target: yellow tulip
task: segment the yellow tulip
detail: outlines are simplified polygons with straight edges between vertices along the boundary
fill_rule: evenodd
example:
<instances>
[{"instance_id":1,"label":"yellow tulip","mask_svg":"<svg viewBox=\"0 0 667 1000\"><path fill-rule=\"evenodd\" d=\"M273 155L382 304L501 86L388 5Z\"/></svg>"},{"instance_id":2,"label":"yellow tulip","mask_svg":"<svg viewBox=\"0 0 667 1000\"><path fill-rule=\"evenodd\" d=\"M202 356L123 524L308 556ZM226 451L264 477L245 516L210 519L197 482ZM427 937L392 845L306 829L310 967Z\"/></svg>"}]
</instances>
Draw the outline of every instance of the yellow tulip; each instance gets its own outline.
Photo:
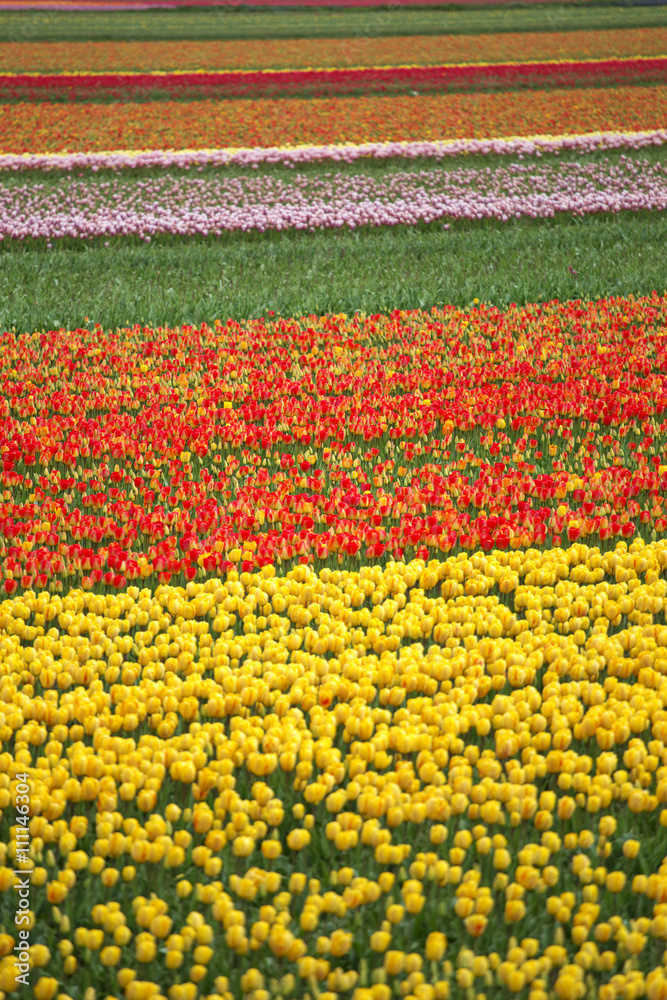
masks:
<instances>
[{"instance_id":1,"label":"yellow tulip","mask_svg":"<svg viewBox=\"0 0 667 1000\"><path fill-rule=\"evenodd\" d=\"M121 949L114 945L112 946L107 946L102 949L100 953L100 960L104 966L117 966L121 957Z\"/></svg>"},{"instance_id":2,"label":"yellow tulip","mask_svg":"<svg viewBox=\"0 0 667 1000\"><path fill-rule=\"evenodd\" d=\"M369 942L371 950L381 953L385 953L391 942L391 935L389 932L381 931L377 931L371 934Z\"/></svg>"},{"instance_id":3,"label":"yellow tulip","mask_svg":"<svg viewBox=\"0 0 667 1000\"><path fill-rule=\"evenodd\" d=\"M432 932L427 936L425 950L425 956L428 961L442 961L447 945L447 937L441 932Z\"/></svg>"},{"instance_id":4,"label":"yellow tulip","mask_svg":"<svg viewBox=\"0 0 667 1000\"><path fill-rule=\"evenodd\" d=\"M156 956L157 952L157 946L153 935L146 933L140 933L135 939L135 954L138 961L144 963L152 962Z\"/></svg>"},{"instance_id":5,"label":"yellow tulip","mask_svg":"<svg viewBox=\"0 0 667 1000\"><path fill-rule=\"evenodd\" d=\"M33 990L35 1000L51 1000L56 994L58 987L58 980L53 977L45 976L41 976L34 985Z\"/></svg>"},{"instance_id":6,"label":"yellow tulip","mask_svg":"<svg viewBox=\"0 0 667 1000\"><path fill-rule=\"evenodd\" d=\"M384 952L384 957L383 966L388 975L396 976L402 972L405 964L405 954L400 951L390 951L392 950Z\"/></svg>"},{"instance_id":7,"label":"yellow tulip","mask_svg":"<svg viewBox=\"0 0 667 1000\"><path fill-rule=\"evenodd\" d=\"M626 878L625 873L618 871L612 871L606 877L606 887L609 892L614 893L619 893L623 891L626 883Z\"/></svg>"}]
</instances>

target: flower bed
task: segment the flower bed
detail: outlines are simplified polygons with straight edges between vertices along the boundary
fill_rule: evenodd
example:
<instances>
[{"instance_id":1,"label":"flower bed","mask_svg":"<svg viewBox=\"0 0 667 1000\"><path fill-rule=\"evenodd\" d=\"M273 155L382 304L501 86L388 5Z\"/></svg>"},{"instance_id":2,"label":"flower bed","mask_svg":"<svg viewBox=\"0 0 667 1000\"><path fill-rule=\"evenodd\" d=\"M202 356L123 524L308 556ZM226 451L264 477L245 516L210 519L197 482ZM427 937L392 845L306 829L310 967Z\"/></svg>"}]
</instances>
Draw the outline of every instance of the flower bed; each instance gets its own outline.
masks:
<instances>
[{"instance_id":1,"label":"flower bed","mask_svg":"<svg viewBox=\"0 0 667 1000\"><path fill-rule=\"evenodd\" d=\"M129 999L254 1000L269 995L386 1000L394 993L447 1000L483 987L501 996L579 998L592 988L601 1000L632 991L660 1000L667 990L662 954L667 936L665 859L667 630L662 622L666 545L634 543L603 555L587 547L363 567L357 572L298 568L286 576L268 568L196 584L96 596L76 588L59 596L32 592L0 604L4 677L1 733L12 750L2 755L1 806L27 816L34 861L6 844L0 868L0 912L11 929L18 881L31 871L31 906L24 906L34 997L49 1000L69 984L99 983ZM3 930L0 988L16 989L15 936Z\"/></svg>"},{"instance_id":2,"label":"flower bed","mask_svg":"<svg viewBox=\"0 0 667 1000\"><path fill-rule=\"evenodd\" d=\"M133 580L192 581L240 566L245 572L277 562L425 558L455 549L538 547L582 539L597 544L666 530L667 467L659 445L667 396L664 367L665 299L615 300L499 310L484 307L385 316L272 319L172 330L131 329L115 336L96 329L5 337L3 485L12 494L0 527L3 586L8 594L30 586L66 588L73 575L87 588L123 588Z\"/></svg>"},{"instance_id":3,"label":"flower bed","mask_svg":"<svg viewBox=\"0 0 667 1000\"><path fill-rule=\"evenodd\" d=\"M0 188L0 239L84 239L109 236L212 235L238 231L341 229L363 226L411 225L446 220L543 218L566 212L579 216L602 212L664 210L667 206L667 174L662 164L623 158L619 162L567 163L555 162L502 165L495 168L462 168L396 172L380 177L364 174L298 175L287 180L271 175L221 176L215 173L206 177L167 173L138 182L131 176L102 179L90 175L83 179L65 176L55 185L45 186L43 181Z\"/></svg>"},{"instance_id":4,"label":"flower bed","mask_svg":"<svg viewBox=\"0 0 667 1000\"><path fill-rule=\"evenodd\" d=\"M183 102L174 101L98 104L93 103L21 102L4 105L0 131L1 153L92 152L111 150L181 149L226 147L327 146L352 143L429 142L458 139L483 139L565 133L647 131L664 129L667 87L659 86L620 86L613 89L580 88L543 91L407 96L380 96L301 100L296 98Z\"/></svg>"},{"instance_id":5,"label":"flower bed","mask_svg":"<svg viewBox=\"0 0 667 1000\"><path fill-rule=\"evenodd\" d=\"M367 159L441 160L465 155L512 155L521 157L575 151L585 154L603 150L625 150L634 151L662 145L667 141L667 129L637 132L610 132L560 136L537 136L503 139L406 142L236 149L115 151L96 153L50 154L0 154L0 171L51 171L98 170L157 169L175 168L181 170L214 166L258 167L263 164L293 166L320 163L327 161L349 163Z\"/></svg>"},{"instance_id":6,"label":"flower bed","mask_svg":"<svg viewBox=\"0 0 667 1000\"><path fill-rule=\"evenodd\" d=\"M216 72L87 73L29 74L0 74L0 98L16 100L92 100L133 98L144 100L168 99L173 97L229 99L243 97L324 97L349 94L454 92L553 87L582 87L600 84L608 86L611 79L615 86L631 83L665 82L667 78L667 57L653 58L490 64L443 66L388 66L371 68Z\"/></svg>"},{"instance_id":7,"label":"flower bed","mask_svg":"<svg viewBox=\"0 0 667 1000\"><path fill-rule=\"evenodd\" d=\"M625 29L511 32L469 35L416 35L375 38L352 33L348 38L280 38L220 40L138 41L61 41L0 43L0 70L13 73L61 72L66 66L81 72L174 70L305 69L315 66L340 67L401 65L407 61L415 65L521 61L542 61L546 51L551 59L574 60L661 56L667 54L667 29L662 27Z\"/></svg>"},{"instance_id":8,"label":"flower bed","mask_svg":"<svg viewBox=\"0 0 667 1000\"><path fill-rule=\"evenodd\" d=\"M0 334L0 1000L393 1000L667 1000L667 450L667 293L571 301L388 312L228 319L223 296L231 261L217 241L169 239L253 230L316 229L666 209L665 165L599 150L636 150L665 143L665 86L623 86L616 64L313 72L298 64L287 73L89 77L13 79L0 127L0 235L10 275L26 260L44 262L33 289L42 315L55 315L41 290L67 267L122 283L118 252L138 261L137 282L193 273L198 296L212 264L219 312L202 326L59 327ZM512 86L539 78L552 86L523 93L302 98L320 88ZM272 301L263 253L329 242L319 235L242 240L242 283L257 280L256 304ZM424 240L453 234L402 230L376 235L392 250L372 263L401 282L400 237L422 270ZM399 157L434 161L414 168L288 172L285 166ZM590 226L622 239L624 263L645 270L654 216L643 244L615 219ZM565 228L558 222L502 228L501 237L530 230L533 248ZM145 96L159 78L164 101L68 102L70 97ZM612 74L616 87L583 87L584 73ZM437 163L462 154L489 154L486 164ZM122 247L120 239L157 237L162 246ZM254 97L268 83L300 98ZM358 232L344 240L364 253L374 237ZM633 72L663 69L656 60L621 64ZM32 100L43 83L65 102ZM224 85L229 101L201 98ZM94 247L51 243L94 237ZM478 281L489 253L469 269Z\"/></svg>"}]
</instances>

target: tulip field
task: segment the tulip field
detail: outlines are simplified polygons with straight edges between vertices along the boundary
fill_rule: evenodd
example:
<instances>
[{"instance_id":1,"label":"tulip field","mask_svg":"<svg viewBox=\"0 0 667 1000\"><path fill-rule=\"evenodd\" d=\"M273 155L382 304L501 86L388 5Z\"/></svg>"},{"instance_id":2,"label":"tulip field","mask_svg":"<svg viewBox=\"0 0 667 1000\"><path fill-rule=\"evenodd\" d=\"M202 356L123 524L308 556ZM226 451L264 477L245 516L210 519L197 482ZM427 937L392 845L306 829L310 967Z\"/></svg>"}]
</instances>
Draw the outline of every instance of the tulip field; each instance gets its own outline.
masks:
<instances>
[{"instance_id":1,"label":"tulip field","mask_svg":"<svg viewBox=\"0 0 667 1000\"><path fill-rule=\"evenodd\" d=\"M375 6L372 1L279 9L261 0L238 9L141 4L0 2L0 129L0 1000L667 1000L667 15L661 6Z\"/></svg>"}]
</instances>

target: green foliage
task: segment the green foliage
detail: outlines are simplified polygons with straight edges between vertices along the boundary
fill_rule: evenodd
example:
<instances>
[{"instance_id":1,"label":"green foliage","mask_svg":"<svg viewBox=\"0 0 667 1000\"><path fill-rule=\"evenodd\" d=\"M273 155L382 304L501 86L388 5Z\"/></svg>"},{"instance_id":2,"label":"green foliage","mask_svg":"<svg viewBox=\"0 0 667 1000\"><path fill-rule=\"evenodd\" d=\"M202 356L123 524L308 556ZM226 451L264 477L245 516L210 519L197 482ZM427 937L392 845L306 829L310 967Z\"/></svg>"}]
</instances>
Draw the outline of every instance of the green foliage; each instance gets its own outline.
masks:
<instances>
[{"instance_id":1,"label":"green foliage","mask_svg":"<svg viewBox=\"0 0 667 1000\"><path fill-rule=\"evenodd\" d=\"M568 3L497 8L388 9L359 9L337 10L319 8L284 11L221 8L112 12L0 11L0 39L9 42L81 40L121 40L345 37L432 34L468 34L525 31L560 31L663 26L667 24L667 8Z\"/></svg>"},{"instance_id":2,"label":"green foliage","mask_svg":"<svg viewBox=\"0 0 667 1000\"><path fill-rule=\"evenodd\" d=\"M458 223L446 231L441 224L339 233L264 233L189 240L163 239L150 244L118 240L105 247L102 241L59 247L5 247L0 256L0 328L20 331L84 325L88 318L113 328L138 322L153 325L195 323L229 316L239 318L264 315L269 310L286 315L332 312L383 311L394 308L429 308L438 303L469 305L474 297L499 305L554 299L595 299L609 295L643 294L667 289L667 219L663 213L567 218L534 221Z\"/></svg>"}]
</instances>

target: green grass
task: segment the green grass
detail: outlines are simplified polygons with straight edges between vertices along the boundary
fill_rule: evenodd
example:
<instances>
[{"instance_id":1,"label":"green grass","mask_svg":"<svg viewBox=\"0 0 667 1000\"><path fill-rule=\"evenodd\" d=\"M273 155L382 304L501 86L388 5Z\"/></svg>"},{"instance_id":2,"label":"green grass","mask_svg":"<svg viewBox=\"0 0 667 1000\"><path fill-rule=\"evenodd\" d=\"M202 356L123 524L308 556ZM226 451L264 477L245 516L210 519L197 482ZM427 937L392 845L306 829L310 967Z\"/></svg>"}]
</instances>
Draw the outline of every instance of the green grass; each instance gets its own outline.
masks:
<instances>
[{"instance_id":1,"label":"green grass","mask_svg":"<svg viewBox=\"0 0 667 1000\"><path fill-rule=\"evenodd\" d=\"M474 297L499 305L554 299L595 299L613 295L642 294L667 289L667 217L665 213L565 218L538 221L522 220L502 225L491 223L459 223L444 231L441 225L337 233L272 233L186 241L171 239L148 244L122 243L106 247L101 242L51 250L18 245L0 251L0 328L21 331L83 325L87 318L112 328L138 322L153 325L196 323L217 318L261 316L269 310L285 315L361 310L371 312L400 308L427 308L447 302L468 306Z\"/></svg>"},{"instance_id":2,"label":"green grass","mask_svg":"<svg viewBox=\"0 0 667 1000\"><path fill-rule=\"evenodd\" d=\"M50 11L0 12L0 40L12 43L24 41L105 40L276 38L378 36L428 34L468 34L516 31L558 31L667 26L667 7L635 7L571 4L475 9L359 9L339 10L321 9L281 11L220 8L172 10L156 10L149 12L72 12Z\"/></svg>"}]
</instances>

